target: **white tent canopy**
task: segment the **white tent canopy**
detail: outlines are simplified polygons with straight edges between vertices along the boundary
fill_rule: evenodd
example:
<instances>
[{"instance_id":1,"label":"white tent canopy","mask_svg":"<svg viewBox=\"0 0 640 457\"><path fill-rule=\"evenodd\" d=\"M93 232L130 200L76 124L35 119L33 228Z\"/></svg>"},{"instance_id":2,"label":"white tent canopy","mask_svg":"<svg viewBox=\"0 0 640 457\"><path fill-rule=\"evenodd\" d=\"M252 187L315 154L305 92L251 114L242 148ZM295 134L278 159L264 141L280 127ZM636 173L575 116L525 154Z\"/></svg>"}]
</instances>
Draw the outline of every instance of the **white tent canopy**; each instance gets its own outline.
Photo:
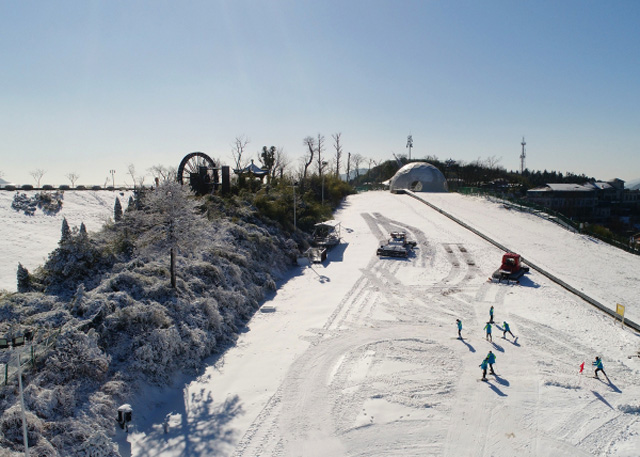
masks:
<instances>
[{"instance_id":1,"label":"white tent canopy","mask_svg":"<svg viewBox=\"0 0 640 457\"><path fill-rule=\"evenodd\" d=\"M420 192L447 192L448 188L446 179L442 173L434 166L425 162L412 162L402 167L390 180L389 185L392 192L399 189L405 189Z\"/></svg>"}]
</instances>

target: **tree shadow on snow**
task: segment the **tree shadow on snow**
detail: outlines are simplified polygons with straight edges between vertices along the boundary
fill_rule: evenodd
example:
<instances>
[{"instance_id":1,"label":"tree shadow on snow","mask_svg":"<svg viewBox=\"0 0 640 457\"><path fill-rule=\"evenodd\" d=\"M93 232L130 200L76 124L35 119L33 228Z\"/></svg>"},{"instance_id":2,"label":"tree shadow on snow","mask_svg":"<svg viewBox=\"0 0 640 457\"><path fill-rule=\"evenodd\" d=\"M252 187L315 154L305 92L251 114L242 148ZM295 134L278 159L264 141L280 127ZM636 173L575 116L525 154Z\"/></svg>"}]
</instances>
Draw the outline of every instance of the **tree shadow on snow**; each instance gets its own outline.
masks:
<instances>
[{"instance_id":1,"label":"tree shadow on snow","mask_svg":"<svg viewBox=\"0 0 640 457\"><path fill-rule=\"evenodd\" d=\"M238 395L227 398L224 402L214 403L213 398L210 392L191 392L185 399L185 408L167 415L165 422L161 425L156 424L153 429L147 432L147 438L140 447L140 455L156 455L157 452L194 457L202 457L214 455L220 455L226 446L233 445L238 439L238 432L233 430L228 427L229 422L243 411ZM178 421L169 420L169 417L178 419Z\"/></svg>"}]
</instances>

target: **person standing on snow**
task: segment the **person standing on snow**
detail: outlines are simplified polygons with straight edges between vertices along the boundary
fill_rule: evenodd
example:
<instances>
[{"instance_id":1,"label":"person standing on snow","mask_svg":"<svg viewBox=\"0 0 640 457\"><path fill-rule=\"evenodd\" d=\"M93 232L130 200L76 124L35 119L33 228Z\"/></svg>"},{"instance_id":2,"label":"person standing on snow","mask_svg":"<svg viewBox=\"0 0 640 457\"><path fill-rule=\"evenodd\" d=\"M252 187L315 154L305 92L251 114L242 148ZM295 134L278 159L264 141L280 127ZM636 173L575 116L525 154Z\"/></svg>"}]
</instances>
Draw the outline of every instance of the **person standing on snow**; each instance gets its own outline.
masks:
<instances>
[{"instance_id":1,"label":"person standing on snow","mask_svg":"<svg viewBox=\"0 0 640 457\"><path fill-rule=\"evenodd\" d=\"M494 323L494 306L492 305L489 312L490 314L490 323Z\"/></svg>"},{"instance_id":2,"label":"person standing on snow","mask_svg":"<svg viewBox=\"0 0 640 457\"><path fill-rule=\"evenodd\" d=\"M481 364L479 365L480 367L483 371L482 380L487 380L486 378L488 362L488 358L485 358Z\"/></svg>"},{"instance_id":3,"label":"person standing on snow","mask_svg":"<svg viewBox=\"0 0 640 457\"><path fill-rule=\"evenodd\" d=\"M487 322L486 327L485 325L484 329L486 332L486 339L492 342L492 326L490 322Z\"/></svg>"},{"instance_id":4,"label":"person standing on snow","mask_svg":"<svg viewBox=\"0 0 640 457\"><path fill-rule=\"evenodd\" d=\"M503 321L503 338L506 338L506 333L512 334L510 335L515 338L515 337L511 331L510 328L509 324L505 321Z\"/></svg>"},{"instance_id":5,"label":"person standing on snow","mask_svg":"<svg viewBox=\"0 0 640 457\"><path fill-rule=\"evenodd\" d=\"M493 365L496 361L496 357L494 353L491 351L488 352L486 359L490 369L490 373L494 375L495 375L494 368L493 370Z\"/></svg>"},{"instance_id":6,"label":"person standing on snow","mask_svg":"<svg viewBox=\"0 0 640 457\"><path fill-rule=\"evenodd\" d=\"M598 371L600 371L608 378L603 368L603 364L602 361L598 355L593 363L592 361L592 365L596 367L595 372L595 377L598 378Z\"/></svg>"},{"instance_id":7,"label":"person standing on snow","mask_svg":"<svg viewBox=\"0 0 640 457\"><path fill-rule=\"evenodd\" d=\"M456 319L457 326L458 330L458 335L461 340L462 338L461 333L462 327L462 323L460 319Z\"/></svg>"}]
</instances>

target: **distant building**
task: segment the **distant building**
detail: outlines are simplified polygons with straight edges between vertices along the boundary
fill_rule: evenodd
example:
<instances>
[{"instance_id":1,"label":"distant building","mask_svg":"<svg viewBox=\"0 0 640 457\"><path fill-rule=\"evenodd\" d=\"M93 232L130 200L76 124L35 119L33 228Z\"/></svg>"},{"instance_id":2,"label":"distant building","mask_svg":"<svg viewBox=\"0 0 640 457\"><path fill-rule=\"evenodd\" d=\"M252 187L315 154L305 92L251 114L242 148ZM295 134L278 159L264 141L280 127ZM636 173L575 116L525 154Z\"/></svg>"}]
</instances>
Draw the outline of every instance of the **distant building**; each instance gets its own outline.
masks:
<instances>
[{"instance_id":1,"label":"distant building","mask_svg":"<svg viewBox=\"0 0 640 457\"><path fill-rule=\"evenodd\" d=\"M599 181L582 184L560 183L550 183L527 191L527 200L550 209L560 212L568 217L588 222L606 223L614 219L630 221L629 215L636 211L640 202L640 191L636 190L625 189L623 180L616 179L606 182Z\"/></svg>"},{"instance_id":2,"label":"distant building","mask_svg":"<svg viewBox=\"0 0 640 457\"><path fill-rule=\"evenodd\" d=\"M550 183L543 186L531 189L527 191L527 199L532 202L545 207L562 213L569 217L574 217L583 220L590 220L592 216L597 203L597 196L596 189L592 186L567 183Z\"/></svg>"}]
</instances>

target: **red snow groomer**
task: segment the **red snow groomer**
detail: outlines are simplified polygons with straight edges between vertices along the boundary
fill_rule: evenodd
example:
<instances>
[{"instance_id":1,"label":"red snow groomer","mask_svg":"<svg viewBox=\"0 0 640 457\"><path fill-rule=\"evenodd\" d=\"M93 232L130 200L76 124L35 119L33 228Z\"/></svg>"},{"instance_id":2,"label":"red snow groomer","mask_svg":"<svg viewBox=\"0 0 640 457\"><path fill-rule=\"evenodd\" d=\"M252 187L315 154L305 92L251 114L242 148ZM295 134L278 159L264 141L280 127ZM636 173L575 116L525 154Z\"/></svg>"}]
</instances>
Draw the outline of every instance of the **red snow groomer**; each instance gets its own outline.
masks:
<instances>
[{"instance_id":1,"label":"red snow groomer","mask_svg":"<svg viewBox=\"0 0 640 457\"><path fill-rule=\"evenodd\" d=\"M518 283L520 278L526 273L529 272L529 267L521 263L521 256L518 254L509 252L503 255L501 267L493 273L492 277L488 280L500 282L504 279L506 282L513 281Z\"/></svg>"}]
</instances>

